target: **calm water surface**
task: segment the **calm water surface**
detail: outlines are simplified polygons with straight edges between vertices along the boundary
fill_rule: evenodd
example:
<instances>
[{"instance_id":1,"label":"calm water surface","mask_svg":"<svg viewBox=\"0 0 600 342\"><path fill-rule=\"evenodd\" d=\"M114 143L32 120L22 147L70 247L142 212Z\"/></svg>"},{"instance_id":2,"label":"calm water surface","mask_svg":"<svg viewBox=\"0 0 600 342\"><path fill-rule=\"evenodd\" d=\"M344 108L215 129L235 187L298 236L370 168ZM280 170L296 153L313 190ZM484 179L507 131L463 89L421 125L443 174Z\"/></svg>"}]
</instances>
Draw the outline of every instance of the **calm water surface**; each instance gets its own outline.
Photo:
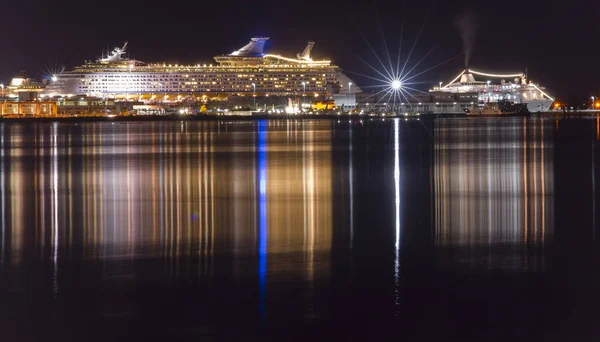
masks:
<instances>
[{"instance_id":1,"label":"calm water surface","mask_svg":"<svg viewBox=\"0 0 600 342\"><path fill-rule=\"evenodd\" d=\"M596 119L569 120L507 118L499 119L451 119L431 121L270 121L200 122L196 121L0 124L0 330L5 341L162 339L171 341L236 340L417 340L474 341L495 340L592 341L600 337L600 269L597 188L600 124Z\"/></svg>"}]
</instances>

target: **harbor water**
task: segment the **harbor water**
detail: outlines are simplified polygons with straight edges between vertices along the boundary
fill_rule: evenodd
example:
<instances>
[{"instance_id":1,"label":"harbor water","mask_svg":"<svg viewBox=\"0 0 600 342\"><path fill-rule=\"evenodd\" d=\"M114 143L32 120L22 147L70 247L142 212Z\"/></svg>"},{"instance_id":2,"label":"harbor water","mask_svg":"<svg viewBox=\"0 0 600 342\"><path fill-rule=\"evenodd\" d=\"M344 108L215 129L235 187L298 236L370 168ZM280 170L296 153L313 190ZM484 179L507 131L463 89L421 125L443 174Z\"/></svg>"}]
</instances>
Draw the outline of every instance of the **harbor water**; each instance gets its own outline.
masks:
<instances>
[{"instance_id":1,"label":"harbor water","mask_svg":"<svg viewBox=\"0 0 600 342\"><path fill-rule=\"evenodd\" d=\"M329 340L562 341L591 341L599 338L600 235L597 192L600 173L600 121L593 119L555 120L549 117L509 118L394 119L178 121L0 123L0 330L5 341L116 341L138 339L181 341L228 340Z\"/></svg>"}]
</instances>

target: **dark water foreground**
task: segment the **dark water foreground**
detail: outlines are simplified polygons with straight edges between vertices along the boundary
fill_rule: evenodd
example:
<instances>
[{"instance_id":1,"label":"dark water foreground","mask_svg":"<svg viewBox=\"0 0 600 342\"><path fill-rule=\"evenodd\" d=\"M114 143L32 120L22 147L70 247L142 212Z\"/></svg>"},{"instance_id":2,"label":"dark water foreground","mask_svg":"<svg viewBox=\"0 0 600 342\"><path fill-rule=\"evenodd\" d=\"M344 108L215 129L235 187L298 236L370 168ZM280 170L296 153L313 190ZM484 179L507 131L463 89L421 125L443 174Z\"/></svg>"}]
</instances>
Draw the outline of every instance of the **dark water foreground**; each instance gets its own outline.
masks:
<instances>
[{"instance_id":1,"label":"dark water foreground","mask_svg":"<svg viewBox=\"0 0 600 342\"><path fill-rule=\"evenodd\" d=\"M600 268L597 190L600 121L509 118L372 122L340 120L193 122L0 123L0 330L2 341L118 341L293 340L594 341L600 337Z\"/></svg>"}]
</instances>

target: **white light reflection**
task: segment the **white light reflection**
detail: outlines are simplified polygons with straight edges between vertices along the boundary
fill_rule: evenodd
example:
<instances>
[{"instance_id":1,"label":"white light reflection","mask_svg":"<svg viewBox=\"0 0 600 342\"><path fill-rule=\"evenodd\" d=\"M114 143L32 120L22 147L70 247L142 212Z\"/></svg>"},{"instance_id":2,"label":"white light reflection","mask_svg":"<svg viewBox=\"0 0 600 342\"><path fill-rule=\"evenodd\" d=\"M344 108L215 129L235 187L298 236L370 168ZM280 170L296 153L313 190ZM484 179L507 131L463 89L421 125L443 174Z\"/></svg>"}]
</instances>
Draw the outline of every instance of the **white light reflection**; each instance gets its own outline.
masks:
<instances>
[{"instance_id":1,"label":"white light reflection","mask_svg":"<svg viewBox=\"0 0 600 342\"><path fill-rule=\"evenodd\" d=\"M525 248L532 243L543 248L546 239L552 236L554 207L553 200L553 128L547 121L525 119L512 122L483 122L459 124L448 121L435 123L435 171L436 185L434 199L437 203L436 242L440 249L475 246L481 251L471 254L460 261L460 268L489 270L498 269L517 271L545 268L544 261L533 255L522 257L516 252L508 260L503 247L509 244ZM447 258L439 258L440 264L450 265Z\"/></svg>"},{"instance_id":2,"label":"white light reflection","mask_svg":"<svg viewBox=\"0 0 600 342\"><path fill-rule=\"evenodd\" d=\"M354 229L354 218L353 209L354 205L353 200L354 199L353 192L353 162L352 139L352 131L353 133L352 127L350 127L349 134L349 180L350 202L350 248L352 249L353 245Z\"/></svg>"},{"instance_id":3,"label":"white light reflection","mask_svg":"<svg viewBox=\"0 0 600 342\"><path fill-rule=\"evenodd\" d=\"M492 244L493 228L493 223L494 211L492 206L493 202L492 197L492 181L483 182L482 180L482 184L487 184L488 200L488 211L487 215L488 227L488 243ZM494 179L493 168L491 167L492 159L492 154L488 152L487 157L487 166L486 164L487 172L487 180ZM493 149L492 138L493 129L490 125L487 129L487 148L489 152ZM516 220L516 215L514 215Z\"/></svg>"},{"instance_id":4,"label":"white light reflection","mask_svg":"<svg viewBox=\"0 0 600 342\"><path fill-rule=\"evenodd\" d=\"M57 123L55 122L52 127L53 135L53 153L52 157L53 163L53 183L52 187L53 195L53 258L52 256L54 272L53 277L53 284L54 296L58 295L58 267L57 263L58 245L58 175L57 166L58 168L57 140Z\"/></svg>"},{"instance_id":5,"label":"white light reflection","mask_svg":"<svg viewBox=\"0 0 600 342\"><path fill-rule=\"evenodd\" d=\"M595 220L595 210L596 206L595 195L596 191L595 180L595 155L594 157L595 151L595 143L596 142L592 141L592 172L592 237L594 241L595 239L595 225L596 227Z\"/></svg>"},{"instance_id":6,"label":"white light reflection","mask_svg":"<svg viewBox=\"0 0 600 342\"><path fill-rule=\"evenodd\" d=\"M400 187L399 152L399 119L394 119L394 172L395 194L395 233L396 237L395 242L395 271L394 275L395 283L395 304L399 305L400 298L399 277L400 266L399 259L400 235Z\"/></svg>"},{"instance_id":7,"label":"white light reflection","mask_svg":"<svg viewBox=\"0 0 600 342\"><path fill-rule=\"evenodd\" d=\"M0 127L0 189L2 212L2 229L1 246L2 248L0 252L0 266L4 266L5 244L5 231L6 227L5 220L6 213L5 194L5 184L4 161L4 123Z\"/></svg>"}]
</instances>

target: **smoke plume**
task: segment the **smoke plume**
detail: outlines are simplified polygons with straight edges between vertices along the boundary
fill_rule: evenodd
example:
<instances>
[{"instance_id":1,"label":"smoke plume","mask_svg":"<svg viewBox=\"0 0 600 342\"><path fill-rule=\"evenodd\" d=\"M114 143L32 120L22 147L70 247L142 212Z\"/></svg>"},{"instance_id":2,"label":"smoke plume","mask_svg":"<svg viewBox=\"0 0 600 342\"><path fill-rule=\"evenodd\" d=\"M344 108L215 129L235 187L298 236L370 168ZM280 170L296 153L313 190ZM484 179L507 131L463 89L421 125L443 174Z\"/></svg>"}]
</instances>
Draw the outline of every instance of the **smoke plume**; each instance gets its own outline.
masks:
<instances>
[{"instance_id":1,"label":"smoke plume","mask_svg":"<svg viewBox=\"0 0 600 342\"><path fill-rule=\"evenodd\" d=\"M476 14L470 11L465 11L455 19L454 24L460 35L462 40L465 57L465 68L467 68L474 48L478 23Z\"/></svg>"}]
</instances>

